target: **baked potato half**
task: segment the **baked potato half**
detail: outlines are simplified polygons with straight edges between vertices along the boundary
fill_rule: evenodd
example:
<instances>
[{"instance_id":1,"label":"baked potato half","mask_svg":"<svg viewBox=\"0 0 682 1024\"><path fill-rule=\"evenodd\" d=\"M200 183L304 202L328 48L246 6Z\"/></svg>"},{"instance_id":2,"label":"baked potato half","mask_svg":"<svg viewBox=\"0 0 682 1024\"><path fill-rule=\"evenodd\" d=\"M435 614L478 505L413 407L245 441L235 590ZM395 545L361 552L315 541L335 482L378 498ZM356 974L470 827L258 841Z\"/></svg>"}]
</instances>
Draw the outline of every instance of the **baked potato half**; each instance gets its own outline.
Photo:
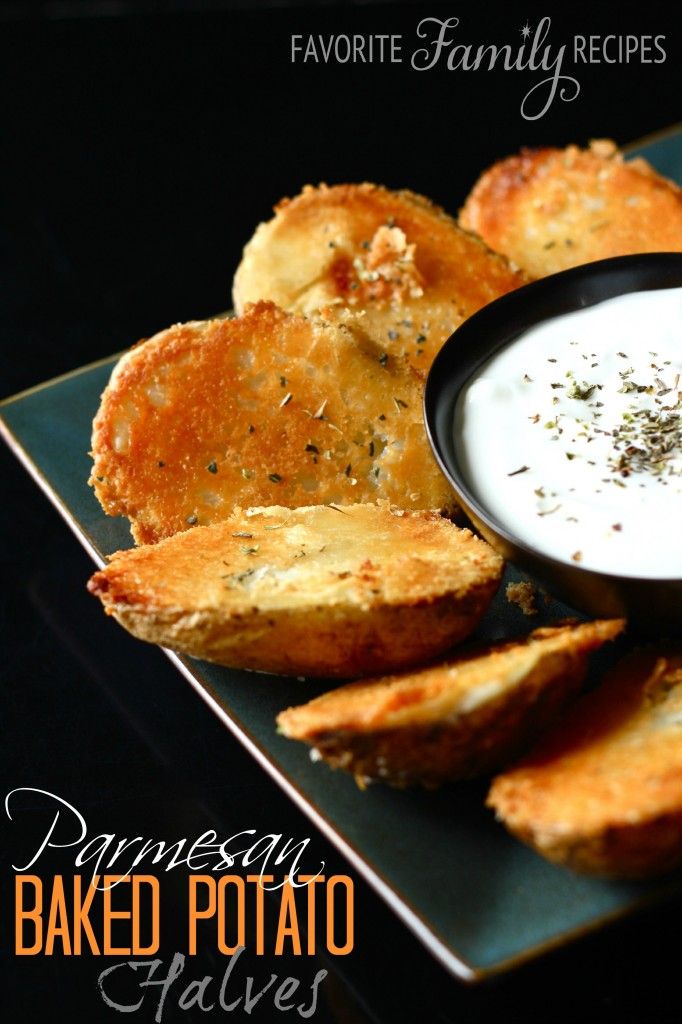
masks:
<instances>
[{"instance_id":1,"label":"baked potato half","mask_svg":"<svg viewBox=\"0 0 682 1024\"><path fill-rule=\"evenodd\" d=\"M561 711L578 690L584 678L588 653L614 637L624 628L621 619L537 629L527 637L488 648L410 672L348 684L302 705L282 711L277 719L279 730L287 737L308 742L329 765L351 771L362 785L366 780L381 780L400 787L418 783L431 788L445 782L487 774L510 760Z\"/></svg>"},{"instance_id":2,"label":"baked potato half","mask_svg":"<svg viewBox=\"0 0 682 1024\"><path fill-rule=\"evenodd\" d=\"M235 506L343 504L386 499L405 509L455 508L453 495L430 450L422 419L422 379L404 361L389 355L356 327L334 326L284 312L270 303L257 303L239 318L179 324L132 349L118 364L105 391L93 425L91 482L104 511L129 517L136 542L151 543L197 525L206 525L226 519Z\"/></svg>"},{"instance_id":3,"label":"baked potato half","mask_svg":"<svg viewBox=\"0 0 682 1024\"><path fill-rule=\"evenodd\" d=\"M532 750L525 760L494 779L487 802L508 829L546 858L576 870L609 877L638 877L662 872L682 864L682 647L636 651L615 666L598 689L578 701L567 717Z\"/></svg>"},{"instance_id":4,"label":"baked potato half","mask_svg":"<svg viewBox=\"0 0 682 1024\"><path fill-rule=\"evenodd\" d=\"M462 227L478 233L493 249L504 254L535 278L599 259L637 253L664 251L682 251L682 189L660 175L642 158L626 161L613 142L599 139L583 150L574 145L562 148L525 149L518 155L502 160L482 174L466 201L459 218Z\"/></svg>"},{"instance_id":5,"label":"baked potato half","mask_svg":"<svg viewBox=\"0 0 682 1024\"><path fill-rule=\"evenodd\" d=\"M434 513L399 511L383 503L348 506L274 507L235 511L225 522L181 533L158 544L116 553L107 567L93 576L88 587L124 627L139 638L226 665L294 675L349 676L396 668L432 657L471 633L497 590L503 561L485 542Z\"/></svg>"},{"instance_id":6,"label":"baked potato half","mask_svg":"<svg viewBox=\"0 0 682 1024\"><path fill-rule=\"evenodd\" d=\"M462 321L491 300L521 285L525 279L502 257L491 252L480 240L459 228L456 221L429 200L408 190L392 191L377 185L366 183L304 188L298 196L278 202L273 219L260 225L246 247L234 279L233 302L238 312L249 302L266 298L289 310L311 314L324 310L325 317L334 319L344 307L359 313L364 330L391 354L406 355L417 368L426 372L439 348Z\"/></svg>"}]
</instances>

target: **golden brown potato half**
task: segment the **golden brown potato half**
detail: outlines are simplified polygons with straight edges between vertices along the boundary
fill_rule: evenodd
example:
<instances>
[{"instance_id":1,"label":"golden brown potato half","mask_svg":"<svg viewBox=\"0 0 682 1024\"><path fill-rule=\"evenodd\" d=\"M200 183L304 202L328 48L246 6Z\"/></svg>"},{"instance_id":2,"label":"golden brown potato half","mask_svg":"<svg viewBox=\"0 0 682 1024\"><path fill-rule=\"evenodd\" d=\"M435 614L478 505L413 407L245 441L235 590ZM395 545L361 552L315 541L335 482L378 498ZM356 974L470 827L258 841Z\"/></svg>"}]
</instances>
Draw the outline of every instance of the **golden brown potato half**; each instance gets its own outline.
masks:
<instances>
[{"instance_id":1,"label":"golden brown potato half","mask_svg":"<svg viewBox=\"0 0 682 1024\"><path fill-rule=\"evenodd\" d=\"M495 779L487 801L510 831L548 859L581 871L614 877L635 877L662 872L682 863L682 649L642 651L630 655L613 668L599 689L582 698L557 728L541 740L525 760Z\"/></svg>"},{"instance_id":2,"label":"golden brown potato half","mask_svg":"<svg viewBox=\"0 0 682 1024\"><path fill-rule=\"evenodd\" d=\"M431 657L463 638L475 627L498 587L503 561L487 544L432 512L400 512L383 503L333 508L321 506L293 509L278 507L236 511L226 522L186 532L151 546L120 552L90 581L89 588L126 629L140 638L222 664L281 673L344 676L387 670Z\"/></svg>"},{"instance_id":3,"label":"golden brown potato half","mask_svg":"<svg viewBox=\"0 0 682 1024\"><path fill-rule=\"evenodd\" d=\"M290 708L278 715L278 727L285 736L307 742L331 765L351 771L359 781L378 779L400 787L420 783L431 788L444 782L486 774L502 766L555 717L582 685L588 653L618 634L625 625L620 619L538 629L529 636L405 674L349 684L321 696L302 706Z\"/></svg>"},{"instance_id":4,"label":"golden brown potato half","mask_svg":"<svg viewBox=\"0 0 682 1024\"><path fill-rule=\"evenodd\" d=\"M234 281L234 304L237 312L256 299L270 299L286 309L310 314L323 310L332 319L345 306L361 314L364 330L391 354L406 354L414 365L426 371L440 346L462 321L491 300L525 283L522 275L512 269L504 258L490 252L480 240L463 231L449 215L425 198L408 191L393 191L368 183L364 184L306 187L299 196L279 202L273 219L260 225L246 247Z\"/></svg>"},{"instance_id":5,"label":"golden brown potato half","mask_svg":"<svg viewBox=\"0 0 682 1024\"><path fill-rule=\"evenodd\" d=\"M466 201L460 215L461 225L479 234L494 250L503 253L534 277L540 277L581 264L613 256L647 252L682 250L682 189L655 172L642 158L626 161L613 143L602 139L584 150L578 148L525 150L494 165L482 175Z\"/></svg>"},{"instance_id":6,"label":"golden brown potato half","mask_svg":"<svg viewBox=\"0 0 682 1024\"><path fill-rule=\"evenodd\" d=\"M138 543L154 542L190 527L225 520L235 506L349 503L386 499L403 508L454 508L454 498L430 451L422 420L421 379L406 363L386 354L356 329L336 327L285 313L270 303L258 303L239 318L175 325L135 348L120 361L105 392L93 426L93 469L90 481L106 513L129 517Z\"/></svg>"}]
</instances>

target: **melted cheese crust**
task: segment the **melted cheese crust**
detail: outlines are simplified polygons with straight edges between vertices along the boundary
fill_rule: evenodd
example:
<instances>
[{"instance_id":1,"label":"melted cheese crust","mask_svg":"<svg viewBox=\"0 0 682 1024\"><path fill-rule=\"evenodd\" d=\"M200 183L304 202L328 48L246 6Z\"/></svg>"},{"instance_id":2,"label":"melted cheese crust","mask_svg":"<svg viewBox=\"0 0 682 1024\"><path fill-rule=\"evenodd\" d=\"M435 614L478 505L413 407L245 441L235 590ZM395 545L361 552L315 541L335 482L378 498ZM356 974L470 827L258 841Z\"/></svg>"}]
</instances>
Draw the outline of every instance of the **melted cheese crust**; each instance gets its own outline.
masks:
<instances>
[{"instance_id":1,"label":"melted cheese crust","mask_svg":"<svg viewBox=\"0 0 682 1024\"><path fill-rule=\"evenodd\" d=\"M662 251L682 251L682 189L657 173L642 158L626 161L613 143L601 139L584 151L573 145L564 150L549 148L527 150L501 161L483 173L467 199L460 215L460 225L479 234L494 250L505 254L532 277L540 277L595 260L629 254Z\"/></svg>"},{"instance_id":2,"label":"melted cheese crust","mask_svg":"<svg viewBox=\"0 0 682 1024\"><path fill-rule=\"evenodd\" d=\"M422 420L422 378L402 360L388 356L355 326L334 326L285 313L270 303L258 303L239 318L176 325L135 348L120 361L105 392L93 426L93 468L90 483L107 514L128 516L137 542L153 542L183 530L224 520L235 506L264 505L347 504L384 498L404 508L450 508L455 501L430 451Z\"/></svg>"},{"instance_id":3,"label":"melted cheese crust","mask_svg":"<svg viewBox=\"0 0 682 1024\"><path fill-rule=\"evenodd\" d=\"M407 356L414 366L425 372L445 340L471 314L495 298L525 283L523 276L429 200L408 190L394 191L368 184L307 187L294 199L284 199L277 205L274 219L260 225L245 250L234 280L234 306L239 312L250 300L269 299L290 310L306 313L324 312L326 318L335 318L341 310L350 309L361 316L363 329L381 346L391 353Z\"/></svg>"}]
</instances>

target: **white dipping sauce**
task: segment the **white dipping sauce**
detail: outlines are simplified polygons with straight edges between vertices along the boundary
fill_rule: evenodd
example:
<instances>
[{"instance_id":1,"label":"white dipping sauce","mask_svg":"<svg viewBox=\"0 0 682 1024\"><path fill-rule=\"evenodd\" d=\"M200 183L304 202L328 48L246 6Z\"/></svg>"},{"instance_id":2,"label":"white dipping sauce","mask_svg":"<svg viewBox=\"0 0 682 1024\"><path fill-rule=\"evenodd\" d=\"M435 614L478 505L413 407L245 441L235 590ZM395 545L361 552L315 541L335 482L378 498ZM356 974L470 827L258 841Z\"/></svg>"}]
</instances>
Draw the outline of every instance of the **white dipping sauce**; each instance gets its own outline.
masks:
<instances>
[{"instance_id":1,"label":"white dipping sauce","mask_svg":"<svg viewBox=\"0 0 682 1024\"><path fill-rule=\"evenodd\" d=\"M553 557L594 570L634 577L682 578L682 287L627 294L544 322L528 330L492 357L476 374L460 395L455 414L455 436L463 472L482 506L518 540Z\"/></svg>"}]
</instances>

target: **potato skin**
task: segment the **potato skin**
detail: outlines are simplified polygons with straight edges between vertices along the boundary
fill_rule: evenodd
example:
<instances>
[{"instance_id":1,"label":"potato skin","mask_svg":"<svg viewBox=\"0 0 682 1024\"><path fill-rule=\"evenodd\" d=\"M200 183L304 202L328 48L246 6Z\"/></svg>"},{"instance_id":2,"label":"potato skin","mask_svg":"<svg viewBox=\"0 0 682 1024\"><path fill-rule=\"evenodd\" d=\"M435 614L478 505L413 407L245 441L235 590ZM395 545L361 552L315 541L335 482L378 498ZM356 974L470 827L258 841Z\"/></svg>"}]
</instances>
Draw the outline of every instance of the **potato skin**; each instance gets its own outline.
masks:
<instances>
[{"instance_id":1,"label":"potato skin","mask_svg":"<svg viewBox=\"0 0 682 1024\"><path fill-rule=\"evenodd\" d=\"M235 506L345 504L387 499L403 508L455 508L454 497L431 452L423 426L422 407L423 378L401 360L387 357L359 328L338 327L283 312L271 303L257 303L240 318L175 325L135 348L119 362L105 391L93 425L91 486L107 514L128 516L137 543L152 543L188 528L223 521Z\"/></svg>"},{"instance_id":2,"label":"potato skin","mask_svg":"<svg viewBox=\"0 0 682 1024\"><path fill-rule=\"evenodd\" d=\"M573 145L565 148L523 149L519 155L502 160L483 173L467 198L459 218L461 226L478 233L494 250L505 254L532 277L540 277L591 261L628 254L661 251L682 251L682 189L658 174L641 158L625 162L614 143L600 139L584 151Z\"/></svg>"},{"instance_id":3,"label":"potato skin","mask_svg":"<svg viewBox=\"0 0 682 1024\"><path fill-rule=\"evenodd\" d=\"M94 575L88 587L127 630L142 639L222 664L283 674L345 677L400 667L430 658L464 638L477 624L499 585L503 561L487 544L432 512L402 512L382 503L350 506L342 511L321 506L292 510L281 507L237 511L224 523L189 531L154 545L115 554L108 567Z\"/></svg>"},{"instance_id":4,"label":"potato skin","mask_svg":"<svg viewBox=\"0 0 682 1024\"><path fill-rule=\"evenodd\" d=\"M578 871L613 878L635 878L659 874L682 864L682 746L679 741L682 718L682 651L678 648L654 648L632 653L615 666L598 689L579 700L562 724L543 738L525 759L494 780L487 801L509 830L547 859Z\"/></svg>"},{"instance_id":5,"label":"potato skin","mask_svg":"<svg viewBox=\"0 0 682 1024\"><path fill-rule=\"evenodd\" d=\"M273 219L260 225L246 247L233 284L233 302L238 311L256 299L268 299L289 310L336 319L349 309L358 313L365 331L391 354L405 355L417 369L426 372L440 346L467 317L487 303L525 282L525 278L502 257L491 252L480 239L464 231L451 216L426 198L407 190L393 191L372 183L306 186L298 196L278 202Z\"/></svg>"},{"instance_id":6,"label":"potato skin","mask_svg":"<svg viewBox=\"0 0 682 1024\"><path fill-rule=\"evenodd\" d=\"M513 641L408 673L350 684L299 707L289 708L278 716L278 726L285 736L310 743L331 766L352 772L359 781L380 780L401 788L417 783L430 788L449 781L485 775L510 760L547 726L576 694L583 682L588 653L621 631L623 622L616 620L537 630L524 640Z\"/></svg>"}]
</instances>

